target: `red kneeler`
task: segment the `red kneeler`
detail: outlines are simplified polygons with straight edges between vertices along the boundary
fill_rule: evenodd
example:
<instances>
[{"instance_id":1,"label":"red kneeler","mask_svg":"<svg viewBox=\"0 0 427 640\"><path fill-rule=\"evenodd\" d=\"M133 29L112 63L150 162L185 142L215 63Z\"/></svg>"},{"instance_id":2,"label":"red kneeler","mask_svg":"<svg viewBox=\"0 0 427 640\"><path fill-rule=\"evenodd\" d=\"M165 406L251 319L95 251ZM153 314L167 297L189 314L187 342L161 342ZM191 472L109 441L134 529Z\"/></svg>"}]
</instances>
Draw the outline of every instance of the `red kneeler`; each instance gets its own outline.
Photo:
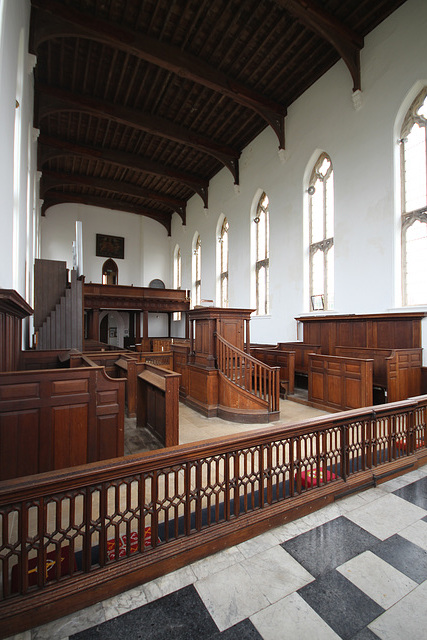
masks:
<instances>
[{"instance_id":1,"label":"red kneeler","mask_svg":"<svg viewBox=\"0 0 427 640\"><path fill-rule=\"evenodd\" d=\"M317 478L317 473L316 469L306 471L301 471L301 483L304 488L309 488L312 486L316 486L322 484L324 480L324 475L322 470L320 470L319 478ZM328 482L336 478L335 474L334 474L327 470L326 475L326 481ZM296 475L295 481L297 477Z\"/></svg>"},{"instance_id":2,"label":"red kneeler","mask_svg":"<svg viewBox=\"0 0 427 640\"><path fill-rule=\"evenodd\" d=\"M56 579L56 551L47 553L45 567L45 580L48 582ZM32 558L28 560L28 586L30 587L37 584L38 568L37 558ZM61 564L60 573L61 577L69 574L69 545L61 547L60 560ZM12 568L11 579L11 593L15 593L19 591L19 581L18 565L14 565ZM74 570L76 570L76 564L74 560Z\"/></svg>"},{"instance_id":3,"label":"red kneeler","mask_svg":"<svg viewBox=\"0 0 427 640\"><path fill-rule=\"evenodd\" d=\"M400 450L406 451L407 446L406 439L407 438L402 438L404 439L396 440L396 448ZM420 438L416 439L415 449L418 449L424 447L424 440Z\"/></svg>"},{"instance_id":4,"label":"red kneeler","mask_svg":"<svg viewBox=\"0 0 427 640\"><path fill-rule=\"evenodd\" d=\"M125 557L127 552L127 537L125 533L124 535L120 536L118 540L118 557ZM116 542L114 538L107 540L107 556L109 560L114 560L116 556ZM138 548L138 532L135 531L130 533L130 553L136 552ZM145 527L144 536L144 547L151 547L151 527ZM158 539L159 543L160 539Z\"/></svg>"}]
</instances>

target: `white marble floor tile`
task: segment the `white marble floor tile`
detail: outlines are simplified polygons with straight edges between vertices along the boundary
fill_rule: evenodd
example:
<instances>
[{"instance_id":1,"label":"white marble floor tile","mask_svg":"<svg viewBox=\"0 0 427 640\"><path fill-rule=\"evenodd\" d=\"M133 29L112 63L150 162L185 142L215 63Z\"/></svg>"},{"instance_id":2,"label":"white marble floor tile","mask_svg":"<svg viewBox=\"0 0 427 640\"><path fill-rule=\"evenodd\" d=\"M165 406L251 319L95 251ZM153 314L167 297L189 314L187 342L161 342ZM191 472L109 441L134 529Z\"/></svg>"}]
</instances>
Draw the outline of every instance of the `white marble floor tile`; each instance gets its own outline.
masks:
<instances>
[{"instance_id":1,"label":"white marble floor tile","mask_svg":"<svg viewBox=\"0 0 427 640\"><path fill-rule=\"evenodd\" d=\"M361 499L361 494L356 494L343 498L339 499L336 503L342 515L366 505L366 500Z\"/></svg>"},{"instance_id":2,"label":"white marble floor tile","mask_svg":"<svg viewBox=\"0 0 427 640\"><path fill-rule=\"evenodd\" d=\"M196 577L190 565L182 568L158 578L143 585L142 588L148 602L151 602L195 582Z\"/></svg>"},{"instance_id":3,"label":"white marble floor tile","mask_svg":"<svg viewBox=\"0 0 427 640\"><path fill-rule=\"evenodd\" d=\"M369 551L366 551L338 567L338 571L372 599L385 609L389 608L418 586L417 583L406 576L389 564Z\"/></svg>"},{"instance_id":4,"label":"white marble floor tile","mask_svg":"<svg viewBox=\"0 0 427 640\"><path fill-rule=\"evenodd\" d=\"M313 581L314 577L305 569L287 552L279 545L252 557L243 562L242 565L249 577L249 580L254 583L267 599L269 603L273 603Z\"/></svg>"},{"instance_id":5,"label":"white marble floor tile","mask_svg":"<svg viewBox=\"0 0 427 640\"><path fill-rule=\"evenodd\" d=\"M427 580L367 626L382 640L420 640L426 637L427 621L427 610L426 606L427 598Z\"/></svg>"},{"instance_id":6,"label":"white marble floor tile","mask_svg":"<svg viewBox=\"0 0 427 640\"><path fill-rule=\"evenodd\" d=\"M108 599L102 602L105 614L105 619L109 620L125 613L141 606L147 603L147 597L142 586L140 586Z\"/></svg>"},{"instance_id":7,"label":"white marble floor tile","mask_svg":"<svg viewBox=\"0 0 427 640\"><path fill-rule=\"evenodd\" d=\"M404 487L413 482L413 480L409 481L407 480L406 475L402 475L386 482L381 484L381 488L385 491L390 493Z\"/></svg>"},{"instance_id":8,"label":"white marble floor tile","mask_svg":"<svg viewBox=\"0 0 427 640\"><path fill-rule=\"evenodd\" d=\"M395 495L384 493L380 498L347 513L346 517L365 529L372 534L383 540L400 531L426 515L424 510Z\"/></svg>"},{"instance_id":9,"label":"white marble floor tile","mask_svg":"<svg viewBox=\"0 0 427 640\"><path fill-rule=\"evenodd\" d=\"M422 548L427 551L427 523L423 520L419 520L405 529L399 531L399 535Z\"/></svg>"},{"instance_id":10,"label":"white marble floor tile","mask_svg":"<svg viewBox=\"0 0 427 640\"><path fill-rule=\"evenodd\" d=\"M101 602L92 606L36 628L32 629L32 640L59 640L99 624L105 621L105 613Z\"/></svg>"},{"instance_id":11,"label":"white marble floor tile","mask_svg":"<svg viewBox=\"0 0 427 640\"><path fill-rule=\"evenodd\" d=\"M305 527L307 531L308 531L318 526L320 526L334 519L339 517L341 513L338 503L334 503L325 506L325 507L319 510L309 514L300 519L300 524Z\"/></svg>"},{"instance_id":12,"label":"white marble floor tile","mask_svg":"<svg viewBox=\"0 0 427 640\"><path fill-rule=\"evenodd\" d=\"M237 547L231 547L201 560L197 561L191 565L190 565L195 575L198 580L202 579L236 564L244 559L244 557Z\"/></svg>"},{"instance_id":13,"label":"white marble floor tile","mask_svg":"<svg viewBox=\"0 0 427 640\"><path fill-rule=\"evenodd\" d=\"M248 572L239 564L196 582L194 585L213 619L221 632L257 612L270 604L257 585L249 579Z\"/></svg>"},{"instance_id":14,"label":"white marble floor tile","mask_svg":"<svg viewBox=\"0 0 427 640\"><path fill-rule=\"evenodd\" d=\"M339 640L339 637L307 603L297 594L297 593L293 593L250 617L251 621L258 631L262 636L264 640L309 640Z\"/></svg>"},{"instance_id":15,"label":"white marble floor tile","mask_svg":"<svg viewBox=\"0 0 427 640\"><path fill-rule=\"evenodd\" d=\"M296 536L311 530L342 515L340 508L339 503L334 503L326 506L322 509L299 519L282 525L271 530L272 535L276 537L279 543L284 542Z\"/></svg>"},{"instance_id":16,"label":"white marble floor tile","mask_svg":"<svg viewBox=\"0 0 427 640\"><path fill-rule=\"evenodd\" d=\"M427 470L426 465L425 465L417 469L406 474L405 475L406 480L407 478L408 484L410 484L420 479L424 478L427 474Z\"/></svg>"},{"instance_id":17,"label":"white marble floor tile","mask_svg":"<svg viewBox=\"0 0 427 640\"><path fill-rule=\"evenodd\" d=\"M269 531L254 538L252 538L244 542L237 545L237 550L245 557L243 558L248 558L277 545L277 539L271 531Z\"/></svg>"},{"instance_id":18,"label":"white marble floor tile","mask_svg":"<svg viewBox=\"0 0 427 640\"><path fill-rule=\"evenodd\" d=\"M11 636L10 636L4 640L31 640L31 631L27 631Z\"/></svg>"}]
</instances>

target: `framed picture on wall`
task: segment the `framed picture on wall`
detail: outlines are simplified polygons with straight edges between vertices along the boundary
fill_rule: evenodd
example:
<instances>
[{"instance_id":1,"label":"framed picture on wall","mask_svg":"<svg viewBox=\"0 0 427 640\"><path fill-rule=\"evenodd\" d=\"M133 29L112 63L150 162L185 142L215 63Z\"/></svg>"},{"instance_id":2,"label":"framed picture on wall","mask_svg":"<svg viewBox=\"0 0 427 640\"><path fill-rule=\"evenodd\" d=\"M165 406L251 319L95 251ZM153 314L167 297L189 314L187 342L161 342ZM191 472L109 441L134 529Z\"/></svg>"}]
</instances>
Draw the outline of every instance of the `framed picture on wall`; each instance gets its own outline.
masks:
<instances>
[{"instance_id":1,"label":"framed picture on wall","mask_svg":"<svg viewBox=\"0 0 427 640\"><path fill-rule=\"evenodd\" d=\"M312 295L311 298L312 310L315 311L324 310L324 296L322 295Z\"/></svg>"},{"instance_id":2,"label":"framed picture on wall","mask_svg":"<svg viewBox=\"0 0 427 640\"><path fill-rule=\"evenodd\" d=\"M113 236L109 235L100 234L96 234L96 256L103 257L119 259L124 259L124 237Z\"/></svg>"}]
</instances>

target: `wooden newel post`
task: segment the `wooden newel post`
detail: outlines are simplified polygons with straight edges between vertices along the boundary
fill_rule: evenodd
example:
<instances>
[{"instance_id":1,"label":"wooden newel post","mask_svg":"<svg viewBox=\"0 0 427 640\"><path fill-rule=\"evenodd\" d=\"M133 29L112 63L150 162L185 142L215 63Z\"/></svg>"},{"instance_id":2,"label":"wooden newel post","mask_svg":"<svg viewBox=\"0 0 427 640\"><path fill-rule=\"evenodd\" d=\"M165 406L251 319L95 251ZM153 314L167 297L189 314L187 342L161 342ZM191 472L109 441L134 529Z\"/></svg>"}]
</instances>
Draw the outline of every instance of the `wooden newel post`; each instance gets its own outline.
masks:
<instances>
[{"instance_id":1,"label":"wooden newel post","mask_svg":"<svg viewBox=\"0 0 427 640\"><path fill-rule=\"evenodd\" d=\"M249 355L250 353L250 318L248 318L245 320L246 328L246 351Z\"/></svg>"}]
</instances>

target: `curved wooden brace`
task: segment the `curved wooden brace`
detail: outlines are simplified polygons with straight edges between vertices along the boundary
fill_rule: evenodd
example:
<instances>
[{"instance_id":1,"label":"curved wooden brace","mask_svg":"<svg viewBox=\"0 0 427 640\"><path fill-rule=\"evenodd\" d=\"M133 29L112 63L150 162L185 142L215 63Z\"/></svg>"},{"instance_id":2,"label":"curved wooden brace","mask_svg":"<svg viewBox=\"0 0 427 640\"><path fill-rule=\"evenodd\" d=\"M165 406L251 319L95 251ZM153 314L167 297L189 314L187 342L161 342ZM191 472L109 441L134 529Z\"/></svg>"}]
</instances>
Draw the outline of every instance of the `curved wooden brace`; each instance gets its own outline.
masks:
<instances>
[{"instance_id":1,"label":"curved wooden brace","mask_svg":"<svg viewBox=\"0 0 427 640\"><path fill-rule=\"evenodd\" d=\"M291 14L302 24L331 44L336 50L345 63L349 70L353 81L353 91L361 90L360 51L364 45L363 37L342 23L333 15L329 13L314 0L274 0L276 4L288 11Z\"/></svg>"},{"instance_id":2,"label":"curved wooden brace","mask_svg":"<svg viewBox=\"0 0 427 640\"><path fill-rule=\"evenodd\" d=\"M191 147L203 153L209 154L217 159L230 170L234 178L239 180L234 167L235 161L240 157L240 152L227 145L217 143L200 134L184 128L171 122L159 117L142 113L137 110L103 101L87 96L75 94L69 91L38 83L37 88L39 95L39 103L37 109L38 123L51 114L65 111L69 112L86 113L96 117L105 118L126 126Z\"/></svg>"},{"instance_id":3,"label":"curved wooden brace","mask_svg":"<svg viewBox=\"0 0 427 640\"><path fill-rule=\"evenodd\" d=\"M280 148L282 148L283 140L271 114L283 119L287 109L280 104L230 78L223 73L177 47L120 26L113 29L111 24L104 20L91 16L91 26L89 26L86 15L70 7L66 7L54 0L32 0L32 6L38 9L34 17L35 27L32 31L32 47L35 53L42 43L50 39L61 37L86 38L115 48L209 88L256 112L271 126L278 136Z\"/></svg>"},{"instance_id":4,"label":"curved wooden brace","mask_svg":"<svg viewBox=\"0 0 427 640\"><path fill-rule=\"evenodd\" d=\"M178 171L137 155L125 152L112 151L105 149L80 145L41 134L38 140L38 167L41 171L44 165L51 160L61 157L71 157L77 155L92 161L99 161L157 176L165 177L186 185L202 198L205 208L208 206L208 181L186 173Z\"/></svg>"}]
</instances>

